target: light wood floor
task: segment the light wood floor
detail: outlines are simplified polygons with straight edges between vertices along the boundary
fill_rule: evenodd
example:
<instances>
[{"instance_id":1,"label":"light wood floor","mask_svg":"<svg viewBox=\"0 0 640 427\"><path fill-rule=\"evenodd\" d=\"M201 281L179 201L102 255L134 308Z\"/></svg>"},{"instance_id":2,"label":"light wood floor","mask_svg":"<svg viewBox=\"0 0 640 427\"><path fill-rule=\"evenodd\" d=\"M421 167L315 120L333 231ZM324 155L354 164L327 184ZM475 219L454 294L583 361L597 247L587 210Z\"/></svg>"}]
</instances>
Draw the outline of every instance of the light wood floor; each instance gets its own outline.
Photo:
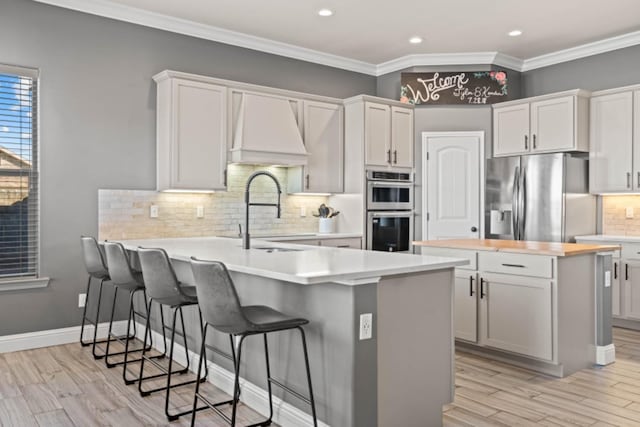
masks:
<instances>
[{"instance_id":1,"label":"light wood floor","mask_svg":"<svg viewBox=\"0 0 640 427\"><path fill-rule=\"evenodd\" d=\"M462 426L640 426L640 332L614 328L617 362L607 367L586 369L562 380L460 352L456 355L456 401L445 408L443 419L445 427ZM163 414L163 395L157 394L142 399L134 386L125 386L121 378L121 368L106 369L102 361L94 361L89 350L74 343L41 349L4 354L0 355L0 425L5 426L84 426L111 425L121 427L145 425L158 426L168 424ZM175 392L173 401L183 409L191 406L193 388L186 387ZM208 410L198 415L198 426L227 426L222 420ZM243 424L259 421L261 417L242 404L238 413ZM212 400L224 399L224 394L207 383L205 387ZM186 416L170 425L189 426L190 417Z\"/></svg>"}]
</instances>

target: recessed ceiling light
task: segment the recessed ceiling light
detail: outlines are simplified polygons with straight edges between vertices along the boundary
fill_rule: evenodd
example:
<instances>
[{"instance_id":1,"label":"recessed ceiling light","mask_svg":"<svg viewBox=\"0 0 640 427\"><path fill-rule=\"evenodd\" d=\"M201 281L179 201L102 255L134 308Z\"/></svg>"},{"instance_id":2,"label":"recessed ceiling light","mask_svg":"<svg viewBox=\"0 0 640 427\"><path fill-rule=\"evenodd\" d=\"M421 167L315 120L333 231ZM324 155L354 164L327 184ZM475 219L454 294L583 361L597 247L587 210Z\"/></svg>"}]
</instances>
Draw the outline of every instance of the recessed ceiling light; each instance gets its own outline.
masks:
<instances>
[{"instance_id":1,"label":"recessed ceiling light","mask_svg":"<svg viewBox=\"0 0 640 427\"><path fill-rule=\"evenodd\" d=\"M520 30L513 30L508 33L509 36L514 37L520 36L522 33L522 31Z\"/></svg>"},{"instance_id":2,"label":"recessed ceiling light","mask_svg":"<svg viewBox=\"0 0 640 427\"><path fill-rule=\"evenodd\" d=\"M423 39L421 37L415 36L411 38L410 37L409 42L412 44L418 44L422 43Z\"/></svg>"},{"instance_id":3,"label":"recessed ceiling light","mask_svg":"<svg viewBox=\"0 0 640 427\"><path fill-rule=\"evenodd\" d=\"M323 8L318 11L318 15L323 16L321 17L325 17L332 16L333 15L333 11L329 9Z\"/></svg>"}]
</instances>

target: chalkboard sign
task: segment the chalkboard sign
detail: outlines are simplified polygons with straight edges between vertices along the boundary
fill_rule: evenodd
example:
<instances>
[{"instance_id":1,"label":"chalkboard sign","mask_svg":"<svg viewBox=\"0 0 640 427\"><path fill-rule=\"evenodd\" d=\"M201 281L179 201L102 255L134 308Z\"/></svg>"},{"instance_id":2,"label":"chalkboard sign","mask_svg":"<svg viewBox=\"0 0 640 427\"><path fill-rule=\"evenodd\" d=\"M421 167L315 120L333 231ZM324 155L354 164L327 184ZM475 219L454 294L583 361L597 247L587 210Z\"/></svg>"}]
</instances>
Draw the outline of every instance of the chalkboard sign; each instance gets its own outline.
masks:
<instances>
[{"instance_id":1,"label":"chalkboard sign","mask_svg":"<svg viewBox=\"0 0 640 427\"><path fill-rule=\"evenodd\" d=\"M401 73L401 88L400 101L414 105L425 104L453 104L482 105L505 101L507 97L507 74L503 71L484 71L480 72L441 72L419 73Z\"/></svg>"}]
</instances>

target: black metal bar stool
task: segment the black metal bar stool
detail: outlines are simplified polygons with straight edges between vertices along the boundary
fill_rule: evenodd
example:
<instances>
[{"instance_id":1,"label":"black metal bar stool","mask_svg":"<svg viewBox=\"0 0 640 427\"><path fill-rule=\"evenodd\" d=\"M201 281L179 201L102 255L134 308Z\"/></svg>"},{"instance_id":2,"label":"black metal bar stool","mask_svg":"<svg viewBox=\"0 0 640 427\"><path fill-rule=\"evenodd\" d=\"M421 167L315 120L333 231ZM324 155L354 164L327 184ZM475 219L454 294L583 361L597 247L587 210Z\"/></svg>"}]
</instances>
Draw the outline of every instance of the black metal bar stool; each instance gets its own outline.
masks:
<instances>
[{"instance_id":1,"label":"black metal bar stool","mask_svg":"<svg viewBox=\"0 0 640 427\"><path fill-rule=\"evenodd\" d=\"M98 325L100 317L100 311L102 299L103 284L111 280L104 258L103 252L95 238L88 236L81 236L81 244L85 266L89 276L87 281L86 298L81 325L80 340L81 346L87 346L92 345L92 354L95 359L102 359L106 354L96 354L96 344L101 343L109 342L112 338L97 340ZM91 283L94 280L101 280L99 285L95 319L89 319L87 316L87 307L90 300ZM85 325L87 322L94 326L94 333L92 342L83 340ZM135 337L127 335L125 339L129 340ZM115 304L115 293L113 303Z\"/></svg>"},{"instance_id":2,"label":"black metal bar stool","mask_svg":"<svg viewBox=\"0 0 640 427\"><path fill-rule=\"evenodd\" d=\"M191 264L196 284L200 308L204 316L203 343L201 347L198 377L206 357L205 339L208 325L219 331L240 337L236 351L234 394L232 414L230 418L217 407L228 402L212 403L199 392L199 384L196 385L193 407L191 426L195 425L196 414L198 399L202 401L233 426L235 426L239 389L239 379L242 344L247 336L262 334L264 339L267 381L269 396L270 416L265 420L248 427L271 425L273 414L272 385L276 385L310 405L315 426L317 427L317 419L311 379L305 333L302 326L308 323L307 319L290 317L267 306L241 306L235 286L225 265L220 262L199 260L192 258ZM304 396L271 377L267 333L296 329L301 333L308 385L309 397Z\"/></svg>"},{"instance_id":3,"label":"black metal bar stool","mask_svg":"<svg viewBox=\"0 0 640 427\"><path fill-rule=\"evenodd\" d=\"M132 320L134 324L134 336L136 336L135 329L135 316L145 319L145 324L148 317L145 286L141 272L133 270L127 253L123 245L117 242L105 242L104 246L110 278L115 287L114 301L117 300L118 291L129 292L129 298L127 328L126 337L130 334ZM116 303L112 307L108 336L125 345L124 352L110 353L110 346L111 340L107 341L105 353L105 362L108 368L123 364L123 380L128 385L139 381L138 375L134 379L127 378L127 363L140 362L141 358L129 360L129 352L149 351L153 346L152 338L148 347L144 348L129 349L129 339L122 340L112 332ZM141 313L135 310L134 301L136 293L142 293L145 312ZM124 360L113 363L109 361L111 356L124 354ZM152 358L162 358L166 356L166 337L163 330L163 336L165 340L164 352ZM161 312L161 321L164 326L164 319Z\"/></svg>"},{"instance_id":4,"label":"black metal bar stool","mask_svg":"<svg viewBox=\"0 0 640 427\"><path fill-rule=\"evenodd\" d=\"M166 394L165 399L165 413L169 421L173 421L183 415L190 414L192 410L185 411L172 414L169 412L170 390L175 387L202 382L206 380L208 373L208 366L205 372L205 376L200 379L200 372L196 379L175 384L171 384L171 378L173 374L183 374L189 371L189 359L186 334L184 323L183 306L197 306L198 302L195 287L191 286L183 286L178 280L174 270L166 253L163 249L139 248L138 252L148 299L147 313L151 313L152 303L157 303L161 312L164 305L172 310L171 331L168 366L166 369L156 361L146 355L143 349L139 376L140 380L138 385L141 395L145 396L155 392L164 390ZM180 315L187 365L184 369L172 372L173 357L178 311ZM166 386L148 390L143 390L143 374L145 361L152 363L166 375L167 379ZM150 316L147 317L143 347L147 346L147 336L151 334L150 325ZM203 328L202 314L199 311L200 327Z\"/></svg>"}]
</instances>

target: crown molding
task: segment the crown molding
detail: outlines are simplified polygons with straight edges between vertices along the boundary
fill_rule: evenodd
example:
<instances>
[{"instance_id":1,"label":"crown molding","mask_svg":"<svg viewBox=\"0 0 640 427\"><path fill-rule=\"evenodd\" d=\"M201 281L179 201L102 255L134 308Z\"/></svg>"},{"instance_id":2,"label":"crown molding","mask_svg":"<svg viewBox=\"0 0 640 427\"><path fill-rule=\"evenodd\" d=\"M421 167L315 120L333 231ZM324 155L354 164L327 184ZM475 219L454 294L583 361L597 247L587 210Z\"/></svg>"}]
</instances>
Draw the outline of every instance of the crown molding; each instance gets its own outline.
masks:
<instances>
[{"instance_id":1,"label":"crown molding","mask_svg":"<svg viewBox=\"0 0 640 427\"><path fill-rule=\"evenodd\" d=\"M369 75L375 75L376 66L370 63L314 50L229 30L135 8L106 0L34 0L37 2L140 25L194 37L250 49L337 68Z\"/></svg>"},{"instance_id":2,"label":"crown molding","mask_svg":"<svg viewBox=\"0 0 640 427\"><path fill-rule=\"evenodd\" d=\"M176 33L304 61L374 76L379 76L412 67L423 66L456 65L495 65L522 72L528 71L640 44L640 31L629 33L523 60L497 52L422 54L408 55L378 64L374 64L281 42L276 41L152 12L124 5L107 0L33 0L37 2Z\"/></svg>"},{"instance_id":3,"label":"crown molding","mask_svg":"<svg viewBox=\"0 0 640 427\"><path fill-rule=\"evenodd\" d=\"M640 44L640 31L633 32L593 42L527 59L523 61L521 72L523 72L545 67L582 58L612 51Z\"/></svg>"}]
</instances>

